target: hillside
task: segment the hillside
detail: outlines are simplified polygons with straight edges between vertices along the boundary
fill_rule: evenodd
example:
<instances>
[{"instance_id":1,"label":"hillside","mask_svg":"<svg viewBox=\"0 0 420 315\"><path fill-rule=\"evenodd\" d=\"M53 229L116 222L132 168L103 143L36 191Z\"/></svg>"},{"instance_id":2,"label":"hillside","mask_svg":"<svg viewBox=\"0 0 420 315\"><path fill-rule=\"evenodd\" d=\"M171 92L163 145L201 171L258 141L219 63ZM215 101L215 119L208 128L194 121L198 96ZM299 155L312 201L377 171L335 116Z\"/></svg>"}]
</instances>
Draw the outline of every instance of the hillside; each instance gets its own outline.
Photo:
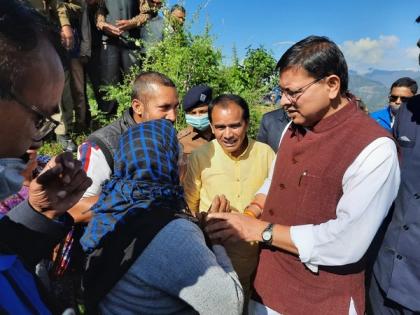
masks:
<instances>
[{"instance_id":1,"label":"hillside","mask_svg":"<svg viewBox=\"0 0 420 315\"><path fill-rule=\"evenodd\" d=\"M356 74L355 72L351 71L349 81L349 90L355 95L361 98L368 107L370 112L372 112L385 106L387 102L388 90L386 86L379 82L371 80L361 75Z\"/></svg>"},{"instance_id":2,"label":"hillside","mask_svg":"<svg viewBox=\"0 0 420 315\"><path fill-rule=\"evenodd\" d=\"M402 70L397 70L393 71L387 70L372 69L371 71L365 74L364 73L364 77L369 78L368 79L379 82L383 84L387 87L391 86L393 82L399 78L404 77L409 77L415 79L419 77L420 77L420 72L418 71Z\"/></svg>"},{"instance_id":3,"label":"hillside","mask_svg":"<svg viewBox=\"0 0 420 315\"><path fill-rule=\"evenodd\" d=\"M393 82L399 78L406 76L410 77L416 80L420 86L420 72L404 70L391 71L385 70L372 69L370 72L362 75L350 70L349 75L349 90L354 94L360 97L368 107L370 112L377 110L386 106L389 90L389 88Z\"/></svg>"}]
</instances>

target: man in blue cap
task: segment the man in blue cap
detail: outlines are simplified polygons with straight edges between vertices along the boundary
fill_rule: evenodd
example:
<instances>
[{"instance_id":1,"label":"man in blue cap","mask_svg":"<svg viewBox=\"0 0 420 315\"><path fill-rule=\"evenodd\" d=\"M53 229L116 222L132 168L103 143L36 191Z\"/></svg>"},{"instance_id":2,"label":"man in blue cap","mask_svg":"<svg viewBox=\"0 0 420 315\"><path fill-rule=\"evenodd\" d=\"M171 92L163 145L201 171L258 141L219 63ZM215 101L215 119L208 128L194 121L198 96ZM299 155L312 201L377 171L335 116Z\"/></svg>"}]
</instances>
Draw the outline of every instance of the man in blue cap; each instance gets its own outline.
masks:
<instances>
[{"instance_id":1,"label":"man in blue cap","mask_svg":"<svg viewBox=\"0 0 420 315\"><path fill-rule=\"evenodd\" d=\"M189 126L178 133L178 139L183 146L183 153L187 156L194 150L204 144L214 139L213 133L212 133L208 116L208 105L212 99L212 89L206 85L199 85L190 89L186 94L183 101L183 108L186 114L186 121Z\"/></svg>"}]
</instances>

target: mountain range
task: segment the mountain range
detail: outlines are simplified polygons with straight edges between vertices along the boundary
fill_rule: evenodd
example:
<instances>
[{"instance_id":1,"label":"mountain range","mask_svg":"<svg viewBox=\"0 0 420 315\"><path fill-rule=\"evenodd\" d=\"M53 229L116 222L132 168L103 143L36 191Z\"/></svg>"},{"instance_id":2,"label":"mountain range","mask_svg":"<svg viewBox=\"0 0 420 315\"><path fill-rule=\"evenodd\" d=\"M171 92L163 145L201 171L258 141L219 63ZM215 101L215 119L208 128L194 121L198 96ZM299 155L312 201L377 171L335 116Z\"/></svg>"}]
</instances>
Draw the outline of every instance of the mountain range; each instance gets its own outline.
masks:
<instances>
[{"instance_id":1,"label":"mountain range","mask_svg":"<svg viewBox=\"0 0 420 315\"><path fill-rule=\"evenodd\" d=\"M389 89L393 82L399 78L404 77L410 77L417 81L418 85L420 85L420 71L400 70L390 71L392 70L387 70L371 69L368 73L361 74L351 70L349 72L349 91L361 98L368 107L370 112L383 108L388 102Z\"/></svg>"}]
</instances>

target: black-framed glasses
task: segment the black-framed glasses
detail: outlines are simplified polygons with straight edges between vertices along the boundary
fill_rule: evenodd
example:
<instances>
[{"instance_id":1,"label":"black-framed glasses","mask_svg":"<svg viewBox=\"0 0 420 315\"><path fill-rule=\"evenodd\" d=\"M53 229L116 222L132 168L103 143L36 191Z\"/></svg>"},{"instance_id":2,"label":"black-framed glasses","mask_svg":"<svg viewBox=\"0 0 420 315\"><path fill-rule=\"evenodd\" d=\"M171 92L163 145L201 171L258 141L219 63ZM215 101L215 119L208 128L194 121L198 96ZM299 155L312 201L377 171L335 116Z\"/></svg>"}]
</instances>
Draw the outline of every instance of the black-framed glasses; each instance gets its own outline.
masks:
<instances>
[{"instance_id":1,"label":"black-framed glasses","mask_svg":"<svg viewBox=\"0 0 420 315\"><path fill-rule=\"evenodd\" d=\"M396 102L399 98L403 104L404 103L408 101L411 97L406 97L404 96L392 95L393 94L389 95L389 101L392 102Z\"/></svg>"},{"instance_id":2,"label":"black-framed glasses","mask_svg":"<svg viewBox=\"0 0 420 315\"><path fill-rule=\"evenodd\" d=\"M295 103L297 102L299 98L303 95L306 90L307 90L313 85L324 79L326 77L322 77L322 78L317 79L294 91L288 90L284 90L280 88L279 89L279 94L282 98L284 95L290 102Z\"/></svg>"},{"instance_id":3,"label":"black-framed glasses","mask_svg":"<svg viewBox=\"0 0 420 315\"><path fill-rule=\"evenodd\" d=\"M51 132L58 127L59 123L58 121L54 120L51 116L44 113L37 107L33 105L30 105L18 98L15 93L9 91L9 95L19 104L32 113L37 117L34 123L37 132L32 136L32 140L37 142L42 140Z\"/></svg>"}]
</instances>

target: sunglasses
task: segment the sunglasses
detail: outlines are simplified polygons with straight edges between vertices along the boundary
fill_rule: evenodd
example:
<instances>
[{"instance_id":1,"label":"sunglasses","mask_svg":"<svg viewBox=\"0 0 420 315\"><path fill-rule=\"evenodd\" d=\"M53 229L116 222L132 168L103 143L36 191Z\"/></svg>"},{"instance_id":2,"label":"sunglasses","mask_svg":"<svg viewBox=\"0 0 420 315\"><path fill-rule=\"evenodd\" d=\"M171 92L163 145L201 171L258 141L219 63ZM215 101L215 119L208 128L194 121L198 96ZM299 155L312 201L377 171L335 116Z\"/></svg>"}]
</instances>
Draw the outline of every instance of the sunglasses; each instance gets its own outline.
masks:
<instances>
[{"instance_id":1,"label":"sunglasses","mask_svg":"<svg viewBox=\"0 0 420 315\"><path fill-rule=\"evenodd\" d=\"M411 97L407 97L394 95L389 95L389 101L391 102L395 102L399 99L404 103L408 101Z\"/></svg>"}]
</instances>

